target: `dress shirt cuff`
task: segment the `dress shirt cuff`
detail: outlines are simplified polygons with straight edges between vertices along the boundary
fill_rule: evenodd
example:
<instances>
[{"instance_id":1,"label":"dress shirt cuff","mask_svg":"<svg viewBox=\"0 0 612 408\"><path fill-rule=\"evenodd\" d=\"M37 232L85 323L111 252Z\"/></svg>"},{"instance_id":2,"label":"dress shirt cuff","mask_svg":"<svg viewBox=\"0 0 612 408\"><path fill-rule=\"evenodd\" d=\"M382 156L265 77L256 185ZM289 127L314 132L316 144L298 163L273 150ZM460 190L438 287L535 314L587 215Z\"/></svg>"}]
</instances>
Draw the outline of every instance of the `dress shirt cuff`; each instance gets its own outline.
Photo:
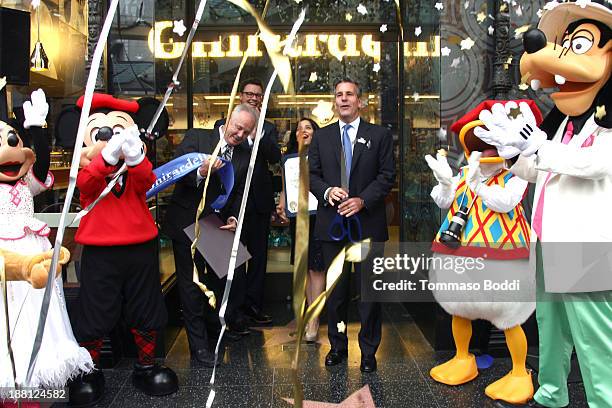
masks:
<instances>
[{"instance_id":1,"label":"dress shirt cuff","mask_svg":"<svg viewBox=\"0 0 612 408\"><path fill-rule=\"evenodd\" d=\"M202 181L202 180L206 179L200 173L199 169L197 169L196 172L196 186L199 186Z\"/></svg>"},{"instance_id":2,"label":"dress shirt cuff","mask_svg":"<svg viewBox=\"0 0 612 408\"><path fill-rule=\"evenodd\" d=\"M332 188L333 187L329 187L325 190L323 198L325 202L328 203L328 197L330 192Z\"/></svg>"}]
</instances>

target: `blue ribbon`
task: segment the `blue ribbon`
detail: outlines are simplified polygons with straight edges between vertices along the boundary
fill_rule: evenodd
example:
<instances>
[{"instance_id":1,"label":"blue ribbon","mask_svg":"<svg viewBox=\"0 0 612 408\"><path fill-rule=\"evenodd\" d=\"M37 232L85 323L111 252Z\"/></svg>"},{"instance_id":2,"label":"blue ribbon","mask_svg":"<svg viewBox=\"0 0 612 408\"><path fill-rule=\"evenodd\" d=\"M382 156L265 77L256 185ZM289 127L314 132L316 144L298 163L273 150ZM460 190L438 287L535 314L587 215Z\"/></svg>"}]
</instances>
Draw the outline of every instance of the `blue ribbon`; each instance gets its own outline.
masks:
<instances>
[{"instance_id":1,"label":"blue ribbon","mask_svg":"<svg viewBox=\"0 0 612 408\"><path fill-rule=\"evenodd\" d=\"M188 153L173 160L153 170L157 178L151 189L147 191L146 198L148 199L163 190L172 185L188 174L198 169L203 162L212 155L202 153ZM210 206L217 211L225 205L234 185L234 171L230 161L219 157L217 158L225 164L216 172L219 176L225 191L225 193L218 196L216 200Z\"/></svg>"}]
</instances>

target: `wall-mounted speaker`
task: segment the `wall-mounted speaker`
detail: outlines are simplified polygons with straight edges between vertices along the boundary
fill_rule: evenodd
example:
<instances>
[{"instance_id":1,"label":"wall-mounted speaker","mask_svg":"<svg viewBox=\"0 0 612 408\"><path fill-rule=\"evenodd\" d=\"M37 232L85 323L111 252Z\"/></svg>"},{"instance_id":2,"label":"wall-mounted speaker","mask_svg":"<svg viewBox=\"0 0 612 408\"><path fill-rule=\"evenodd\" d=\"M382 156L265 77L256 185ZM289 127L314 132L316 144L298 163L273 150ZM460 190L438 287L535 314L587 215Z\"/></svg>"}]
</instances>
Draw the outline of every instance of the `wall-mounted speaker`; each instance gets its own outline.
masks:
<instances>
[{"instance_id":1,"label":"wall-mounted speaker","mask_svg":"<svg viewBox=\"0 0 612 408\"><path fill-rule=\"evenodd\" d=\"M8 84L19 85L29 85L30 60L30 13L18 10L0 7L0 77L6 77Z\"/></svg>"}]
</instances>

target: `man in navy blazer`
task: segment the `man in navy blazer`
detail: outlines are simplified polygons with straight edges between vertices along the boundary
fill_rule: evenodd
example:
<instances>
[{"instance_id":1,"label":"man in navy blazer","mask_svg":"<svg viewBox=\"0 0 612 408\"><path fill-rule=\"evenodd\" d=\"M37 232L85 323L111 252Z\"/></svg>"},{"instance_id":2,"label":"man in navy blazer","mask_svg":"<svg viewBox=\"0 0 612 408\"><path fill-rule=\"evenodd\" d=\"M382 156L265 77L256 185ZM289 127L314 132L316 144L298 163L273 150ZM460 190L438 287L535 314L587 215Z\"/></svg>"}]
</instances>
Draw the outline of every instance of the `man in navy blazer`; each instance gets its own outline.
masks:
<instances>
[{"instance_id":1,"label":"man in navy blazer","mask_svg":"<svg viewBox=\"0 0 612 408\"><path fill-rule=\"evenodd\" d=\"M362 106L360 85L351 79L342 79L335 84L335 104L340 120L315 132L309 149L310 189L318 200L315 234L321 240L325 266L327 270L335 257L346 244L350 243L348 235L339 239L336 233L330 231L330 226L338 215L342 217L358 217L362 228L362 239L370 238L375 242L386 242L388 238L385 205L384 201L395 182L395 168L392 136L387 129L367 122L359 117ZM348 341L346 330L340 331L337 326L342 322L347 323L350 294L350 263L345 263L343 272L336 286L327 301L328 331L331 348L325 360L327 367L338 364L347 358ZM358 338L361 351L361 372L374 372L377 367L375 354L380 343L382 325L380 303L359 301L361 328ZM354 264L358 277L363 269L365 274L372 269L370 256L366 261ZM357 231L352 229L354 240Z\"/></svg>"},{"instance_id":2,"label":"man in navy blazer","mask_svg":"<svg viewBox=\"0 0 612 408\"><path fill-rule=\"evenodd\" d=\"M259 145L258 154L255 164L246 211L242 239L252 257L248 262L246 293L235 293L243 298L242 310L250 319L259 324L268 324L272 322L271 318L262 311L264 292L264 280L267 267L268 239L272 211L275 209L274 193L272 175L269 169L269 165L277 163L281 160L281 153L277 142L278 136L276 128L271 122L264 121L263 134ZM251 78L243 81L240 86L240 100L242 104L247 104L260 111L263 99L263 84L258 78ZM248 328L245 326L237 328L241 334L248 334ZM225 119L221 119L215 122L215 129L225 123ZM251 138L243 143L250 149L254 140ZM251 136L255 137L255 131Z\"/></svg>"}]
</instances>

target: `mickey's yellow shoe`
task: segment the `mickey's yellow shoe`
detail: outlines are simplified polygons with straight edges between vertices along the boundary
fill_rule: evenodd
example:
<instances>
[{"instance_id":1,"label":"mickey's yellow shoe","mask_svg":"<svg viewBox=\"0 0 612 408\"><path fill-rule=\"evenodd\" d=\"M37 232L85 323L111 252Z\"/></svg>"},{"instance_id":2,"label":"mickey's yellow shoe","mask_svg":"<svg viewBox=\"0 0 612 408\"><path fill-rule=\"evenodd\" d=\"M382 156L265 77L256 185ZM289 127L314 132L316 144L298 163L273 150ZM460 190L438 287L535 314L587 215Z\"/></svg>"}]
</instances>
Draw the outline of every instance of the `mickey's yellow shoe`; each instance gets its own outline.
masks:
<instances>
[{"instance_id":1,"label":"mickey's yellow shoe","mask_svg":"<svg viewBox=\"0 0 612 408\"><path fill-rule=\"evenodd\" d=\"M501 400L513 404L524 404L531 400L534 394L534 389L530 371L524 375L514 375L511 371L510 373L485 388L485 394L490 398L494 400Z\"/></svg>"},{"instance_id":2,"label":"mickey's yellow shoe","mask_svg":"<svg viewBox=\"0 0 612 408\"><path fill-rule=\"evenodd\" d=\"M458 385L466 383L472 380L478 376L478 371L475 358L473 354L469 354L468 358L459 358L456 356L452 359L442 364L435 367L430 370L430 375L435 381L449 385Z\"/></svg>"}]
</instances>

